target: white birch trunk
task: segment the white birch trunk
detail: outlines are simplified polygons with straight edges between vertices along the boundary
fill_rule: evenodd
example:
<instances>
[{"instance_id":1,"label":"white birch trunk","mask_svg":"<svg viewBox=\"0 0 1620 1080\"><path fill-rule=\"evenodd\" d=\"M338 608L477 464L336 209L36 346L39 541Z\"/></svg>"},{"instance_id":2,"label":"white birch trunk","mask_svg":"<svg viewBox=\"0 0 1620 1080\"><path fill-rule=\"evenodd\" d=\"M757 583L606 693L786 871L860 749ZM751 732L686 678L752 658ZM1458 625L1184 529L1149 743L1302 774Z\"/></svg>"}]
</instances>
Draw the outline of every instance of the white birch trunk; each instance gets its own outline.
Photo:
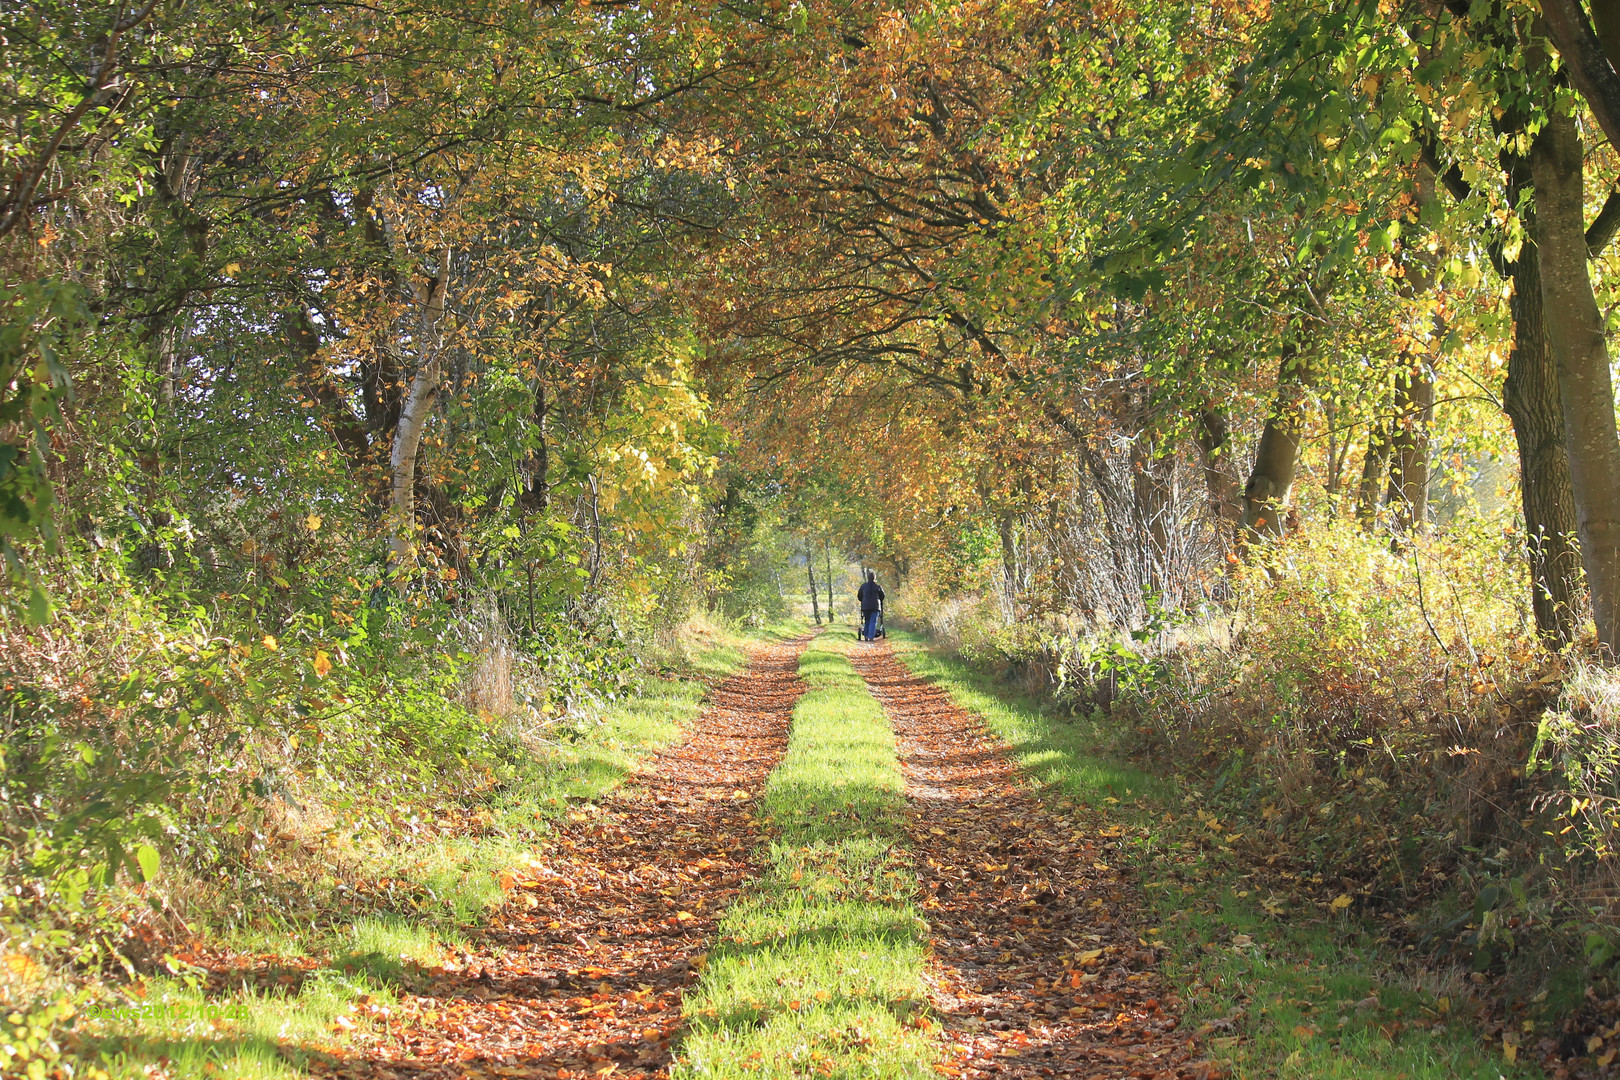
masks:
<instances>
[{"instance_id":1,"label":"white birch trunk","mask_svg":"<svg viewBox=\"0 0 1620 1080\"><path fill-rule=\"evenodd\" d=\"M439 395L442 381L442 325L452 251L446 246L441 252L437 276L427 290L417 336L422 364L407 392L390 449L392 520L390 539L390 560L396 574L415 562L416 546L415 480L418 455L426 424Z\"/></svg>"}]
</instances>

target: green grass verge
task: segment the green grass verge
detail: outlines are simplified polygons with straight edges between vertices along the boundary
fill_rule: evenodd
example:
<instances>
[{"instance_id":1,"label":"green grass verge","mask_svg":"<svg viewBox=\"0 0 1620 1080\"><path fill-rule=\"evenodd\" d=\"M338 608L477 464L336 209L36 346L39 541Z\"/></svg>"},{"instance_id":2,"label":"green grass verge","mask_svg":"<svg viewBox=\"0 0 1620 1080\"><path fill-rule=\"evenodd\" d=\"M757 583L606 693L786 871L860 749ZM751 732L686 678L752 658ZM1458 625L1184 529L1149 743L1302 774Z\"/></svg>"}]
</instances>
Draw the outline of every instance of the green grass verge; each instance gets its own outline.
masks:
<instances>
[{"instance_id":1,"label":"green grass verge","mask_svg":"<svg viewBox=\"0 0 1620 1080\"><path fill-rule=\"evenodd\" d=\"M796 707L788 752L767 783L761 812L773 835L762 875L721 923L701 981L684 1005L689 1027L672 1074L678 1079L759 1077L912 1078L930 1076L938 1051L929 1038L923 979L928 927L911 901L917 885L903 846L904 783L887 719L844 654L855 640L846 628L826 631L805 651L799 670L810 688Z\"/></svg>"},{"instance_id":2,"label":"green grass verge","mask_svg":"<svg viewBox=\"0 0 1620 1080\"><path fill-rule=\"evenodd\" d=\"M294 960L315 956L320 966L291 986L239 988L224 994L207 994L198 975L177 960L169 965L175 973L142 981L139 995L103 993L83 1004L71 1043L82 1066L93 1062L114 1080L149 1076L149 1067L166 1059L165 1076L228 1076L251 1080L286 1080L303 1075L311 1053L340 1044L347 1029L367 1023L367 1009L393 1006L400 989L414 985L465 941L461 931L479 926L505 901L498 875L544 842L545 822L575 801L601 797L621 782L645 754L672 741L697 714L708 683L741 671L751 640L780 640L803 632L802 625L782 624L746 638L709 632L644 684L639 694L607 705L598 722L582 725L553 747L524 785L499 796L491 807L491 827L485 834L381 845L359 853L367 879L390 881L403 911L310 925L277 919L273 911L224 936L222 944L239 951Z\"/></svg>"},{"instance_id":3,"label":"green grass verge","mask_svg":"<svg viewBox=\"0 0 1620 1080\"><path fill-rule=\"evenodd\" d=\"M1240 1078L1300 1077L1315 1080L1480 1080L1541 1075L1534 1067L1510 1063L1499 1049L1484 1047L1466 1010L1463 985L1404 965L1377 926L1345 913L1296 909L1252 886L1231 851L1194 833L1196 792L1185 792L1108 753L1113 740L1103 723L1054 717L961 661L927 650L917 636L890 631L898 656L913 672L947 689L958 704L980 716L1042 786L1124 826L1120 846L1142 881L1150 919L1173 949L1160 969L1188 1004L1185 1023L1206 1030L1210 1050ZM1521 1033L1526 1046L1541 1035Z\"/></svg>"}]
</instances>

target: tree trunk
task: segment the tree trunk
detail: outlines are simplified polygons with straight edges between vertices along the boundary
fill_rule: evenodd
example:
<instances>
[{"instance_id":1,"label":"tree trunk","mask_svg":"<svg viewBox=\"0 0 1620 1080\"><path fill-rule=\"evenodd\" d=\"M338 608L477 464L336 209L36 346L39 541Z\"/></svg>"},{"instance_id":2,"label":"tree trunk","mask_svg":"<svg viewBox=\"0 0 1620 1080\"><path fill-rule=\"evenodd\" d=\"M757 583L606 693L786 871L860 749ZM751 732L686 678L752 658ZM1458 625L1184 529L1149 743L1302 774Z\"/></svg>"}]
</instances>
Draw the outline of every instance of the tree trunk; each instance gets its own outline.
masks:
<instances>
[{"instance_id":1,"label":"tree trunk","mask_svg":"<svg viewBox=\"0 0 1620 1080\"><path fill-rule=\"evenodd\" d=\"M521 501L531 510L544 511L549 505L549 455L547 441L547 424L549 409L543 379L537 377L533 398L531 418L534 425L536 445L530 452L524 465L524 470L527 474L527 482L521 494Z\"/></svg>"},{"instance_id":2,"label":"tree trunk","mask_svg":"<svg viewBox=\"0 0 1620 1080\"><path fill-rule=\"evenodd\" d=\"M806 563L809 593L812 603L814 621L818 627L822 624L819 602L819 590L814 571L814 554L812 545L806 541ZM829 610L829 620L831 615Z\"/></svg>"},{"instance_id":3,"label":"tree trunk","mask_svg":"<svg viewBox=\"0 0 1620 1080\"><path fill-rule=\"evenodd\" d=\"M833 571L830 548L830 543L824 540L825 574L825 580L827 595L827 616L830 624L834 619Z\"/></svg>"},{"instance_id":4,"label":"tree trunk","mask_svg":"<svg viewBox=\"0 0 1620 1080\"><path fill-rule=\"evenodd\" d=\"M1610 661L1614 656L1620 611L1620 439L1616 430L1614 397L1602 317L1595 300L1588 271L1584 218L1584 165L1581 141L1573 117L1555 109L1531 149L1537 208L1535 238L1541 261L1541 285L1547 334L1558 371L1561 406L1582 555L1599 642Z\"/></svg>"},{"instance_id":5,"label":"tree trunk","mask_svg":"<svg viewBox=\"0 0 1620 1080\"><path fill-rule=\"evenodd\" d=\"M1395 382L1395 416L1390 427L1388 505L1395 509L1395 527L1401 531L1421 531L1426 525L1430 473L1429 456L1435 400L1434 374L1417 358L1419 366L1397 374Z\"/></svg>"},{"instance_id":6,"label":"tree trunk","mask_svg":"<svg viewBox=\"0 0 1620 1080\"><path fill-rule=\"evenodd\" d=\"M1169 485L1163 475L1162 462L1156 459L1153 444L1146 432L1139 434L1132 444L1132 510L1143 556L1145 585L1154 593L1162 595L1166 587L1169 541L1168 518L1171 500Z\"/></svg>"},{"instance_id":7,"label":"tree trunk","mask_svg":"<svg viewBox=\"0 0 1620 1080\"><path fill-rule=\"evenodd\" d=\"M1016 617L1017 603L1021 591L1017 542L1014 519L1009 515L998 519L998 532L1001 545L1007 610L1011 617Z\"/></svg>"},{"instance_id":8,"label":"tree trunk","mask_svg":"<svg viewBox=\"0 0 1620 1080\"><path fill-rule=\"evenodd\" d=\"M444 312L452 252L447 247L441 250L437 275L421 294L422 312L415 337L422 359L421 367L409 386L391 444L390 461L393 524L390 540L390 555L396 573L414 561L416 522L415 478L417 458L426 424L440 392L442 381L440 327Z\"/></svg>"},{"instance_id":9,"label":"tree trunk","mask_svg":"<svg viewBox=\"0 0 1620 1080\"><path fill-rule=\"evenodd\" d=\"M1558 391L1558 377L1543 318L1539 255L1534 243L1524 243L1512 268L1513 341L1503 388L1503 405L1512 423L1521 465L1521 499L1527 539L1533 614L1539 636L1555 649L1572 641L1576 632L1574 606L1578 588L1579 553L1575 543L1575 514ZM1526 223L1533 235L1535 228L1533 217Z\"/></svg>"},{"instance_id":10,"label":"tree trunk","mask_svg":"<svg viewBox=\"0 0 1620 1080\"><path fill-rule=\"evenodd\" d=\"M1361 477L1358 489L1356 516L1362 528L1370 532L1376 523L1378 510L1382 504L1381 495L1385 473L1390 457L1392 444L1389 425L1381 419L1375 418L1369 424L1368 446L1364 457Z\"/></svg>"},{"instance_id":11,"label":"tree trunk","mask_svg":"<svg viewBox=\"0 0 1620 1080\"><path fill-rule=\"evenodd\" d=\"M1201 453L1202 465L1210 509L1217 521L1225 525L1234 525L1241 520L1242 512L1238 482L1230 469L1230 432L1228 419L1224 411L1206 406L1200 413L1196 441Z\"/></svg>"},{"instance_id":12,"label":"tree trunk","mask_svg":"<svg viewBox=\"0 0 1620 1080\"><path fill-rule=\"evenodd\" d=\"M1123 606L1115 617L1128 620L1128 612L1137 599L1131 595L1134 586L1129 564L1129 539L1123 519L1127 511L1124 507L1124 496L1110 474L1107 463L1100 453L1088 443L1081 441L1078 446L1082 461L1090 475L1108 540L1115 581Z\"/></svg>"},{"instance_id":13,"label":"tree trunk","mask_svg":"<svg viewBox=\"0 0 1620 1080\"><path fill-rule=\"evenodd\" d=\"M416 523L415 479L417 459L425 425L438 396L442 375L436 356L424 366L411 383L392 442L390 457L392 503L394 520L390 544L392 560L396 570L414 562Z\"/></svg>"},{"instance_id":14,"label":"tree trunk","mask_svg":"<svg viewBox=\"0 0 1620 1080\"><path fill-rule=\"evenodd\" d=\"M1243 492L1242 514L1238 532L1240 549L1252 540L1264 537L1280 537L1283 531L1283 516L1296 470L1308 405L1311 372L1295 346L1287 346L1280 357L1278 382L1274 404L1263 430L1252 471Z\"/></svg>"},{"instance_id":15,"label":"tree trunk","mask_svg":"<svg viewBox=\"0 0 1620 1080\"><path fill-rule=\"evenodd\" d=\"M1426 525L1430 471L1429 458L1435 398L1435 374L1444 322L1437 308L1431 317L1432 346L1422 347L1417 340L1418 325L1405 336L1409 344L1402 349L1404 365L1395 378L1395 418L1391 427L1391 455L1388 503L1396 512L1394 525L1398 531L1420 532ZM1418 243L1403 243L1400 258L1403 274L1401 292L1408 301L1417 302L1431 297L1434 289L1438 256ZM1425 163L1417 164L1413 198L1420 212L1435 202L1435 172Z\"/></svg>"}]
</instances>

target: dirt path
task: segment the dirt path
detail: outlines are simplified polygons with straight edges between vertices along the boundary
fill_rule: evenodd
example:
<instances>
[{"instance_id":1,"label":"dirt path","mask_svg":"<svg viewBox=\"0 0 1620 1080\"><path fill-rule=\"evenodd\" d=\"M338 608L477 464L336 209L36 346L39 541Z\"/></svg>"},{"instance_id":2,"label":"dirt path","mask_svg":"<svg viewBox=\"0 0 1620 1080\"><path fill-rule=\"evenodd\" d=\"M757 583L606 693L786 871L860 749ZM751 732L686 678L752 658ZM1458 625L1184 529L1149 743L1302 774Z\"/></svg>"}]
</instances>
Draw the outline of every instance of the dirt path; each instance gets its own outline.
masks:
<instances>
[{"instance_id":1,"label":"dirt path","mask_svg":"<svg viewBox=\"0 0 1620 1080\"><path fill-rule=\"evenodd\" d=\"M1178 1032L1178 1005L1156 972L1150 933L1134 919L1136 905L1119 869L1106 834L1082 835L1073 819L1054 812L1026 792L1020 770L974 717L954 704L945 691L911 675L884 641L852 650L850 659L890 715L907 781L908 826L932 931L934 1003L942 1015L951 1056L945 1068L963 1077L1205 1078L1212 1070L1192 1063L1185 1036Z\"/></svg>"},{"instance_id":2,"label":"dirt path","mask_svg":"<svg viewBox=\"0 0 1620 1080\"><path fill-rule=\"evenodd\" d=\"M589 1076L648 1077L666 1073L682 998L713 933L715 922L751 871L750 858L762 839L751 810L767 775L785 751L793 706L805 689L795 672L805 642L761 647L745 672L717 686L685 742L656 756L647 769L593 814L575 814L552 836L544 862L519 870L513 900L454 969L438 975L400 1005L406 1024L383 1022L383 1034L356 1034L348 1057L331 1065L338 1075L427 1078L496 1076L562 1080Z\"/></svg>"}]
</instances>

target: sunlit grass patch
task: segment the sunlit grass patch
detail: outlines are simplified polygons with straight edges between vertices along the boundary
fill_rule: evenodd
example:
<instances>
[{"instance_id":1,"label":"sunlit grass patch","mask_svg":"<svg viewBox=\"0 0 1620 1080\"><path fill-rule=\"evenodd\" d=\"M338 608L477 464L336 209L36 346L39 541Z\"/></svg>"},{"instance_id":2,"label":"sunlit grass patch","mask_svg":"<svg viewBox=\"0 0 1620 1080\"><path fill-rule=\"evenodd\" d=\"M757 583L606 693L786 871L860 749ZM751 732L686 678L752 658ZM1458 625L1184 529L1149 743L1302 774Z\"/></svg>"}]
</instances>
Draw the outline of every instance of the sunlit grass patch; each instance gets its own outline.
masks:
<instances>
[{"instance_id":1,"label":"sunlit grass patch","mask_svg":"<svg viewBox=\"0 0 1620 1080\"><path fill-rule=\"evenodd\" d=\"M82 1009L77 1033L84 1055L100 1061L114 1080L150 1076L153 1063L166 1061L164 1076L227 1076L255 1080L278 1080L306 1075L302 1066L313 1056L340 1048L350 1032L369 1022L362 1008L392 1007L394 996L388 986L361 975L322 969L311 974L297 988L240 988L224 993L206 994L196 979L159 977L142 983L142 996Z\"/></svg>"},{"instance_id":2,"label":"sunlit grass patch","mask_svg":"<svg viewBox=\"0 0 1620 1080\"><path fill-rule=\"evenodd\" d=\"M425 927L399 918L362 918L349 928L347 942L337 950L333 960L334 968L345 973L359 973L375 984L396 985L408 982L416 971L438 967L447 959L447 950L460 939L443 940Z\"/></svg>"},{"instance_id":3,"label":"sunlit grass patch","mask_svg":"<svg viewBox=\"0 0 1620 1080\"><path fill-rule=\"evenodd\" d=\"M1500 1050L1484 1048L1471 1017L1464 979L1453 975L1456 991L1402 961L1387 937L1353 913L1280 901L1257 890L1232 852L1206 849L1175 830L1183 793L1129 763L1110 757L1108 734L1092 721L1060 719L1017 697L965 663L927 651L915 636L893 634L900 659L914 672L945 688L957 703L980 716L1038 781L1055 794L1091 805L1126 826L1119 843L1143 882L1145 933L1171 946L1161 970L1186 1003L1183 1026L1199 1032L1204 1050L1242 1080L1277 1077L1328 1080L1479 1080L1538 1075L1533 1067L1509 1062ZM1524 1029L1511 1035L1527 1048L1546 1033Z\"/></svg>"},{"instance_id":4,"label":"sunlit grass patch","mask_svg":"<svg viewBox=\"0 0 1620 1080\"><path fill-rule=\"evenodd\" d=\"M842 652L854 642L847 630L825 632L806 651L799 670L811 688L797 705L788 753L767 782L761 810L774 835L765 870L749 892L724 918L698 988L685 1002L689 1029L674 1072L677 1077L811 1077L874 1078L931 1076L937 1052L929 1037L923 980L928 928L911 901L917 884L901 844L905 786L886 717Z\"/></svg>"}]
</instances>

